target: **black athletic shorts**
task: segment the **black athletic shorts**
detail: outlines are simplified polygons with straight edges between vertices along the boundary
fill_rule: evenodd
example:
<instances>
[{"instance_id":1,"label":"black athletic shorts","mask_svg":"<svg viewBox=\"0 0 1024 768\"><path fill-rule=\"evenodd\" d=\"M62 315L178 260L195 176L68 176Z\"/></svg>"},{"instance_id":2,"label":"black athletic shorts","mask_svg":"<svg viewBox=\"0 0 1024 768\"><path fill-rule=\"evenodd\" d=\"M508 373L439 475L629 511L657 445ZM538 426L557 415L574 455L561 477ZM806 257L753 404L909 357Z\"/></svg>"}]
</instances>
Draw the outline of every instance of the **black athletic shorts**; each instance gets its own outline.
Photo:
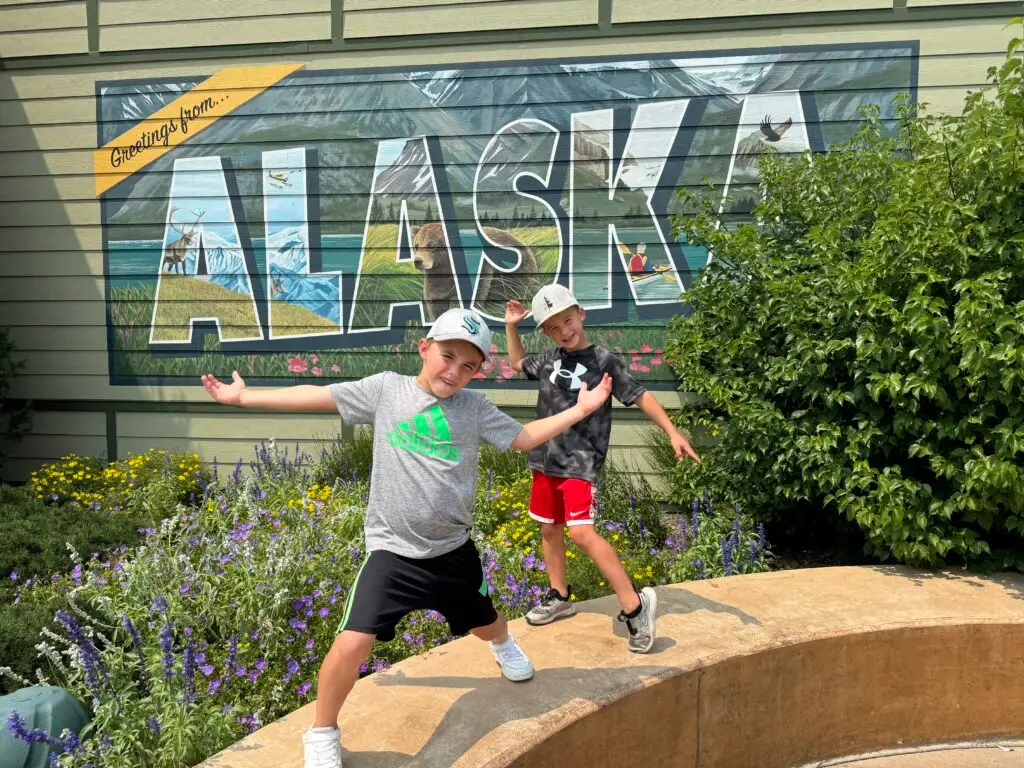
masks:
<instances>
[{"instance_id":1,"label":"black athletic shorts","mask_svg":"<svg viewBox=\"0 0 1024 768\"><path fill-rule=\"evenodd\" d=\"M433 609L446 617L452 635L460 636L475 628L489 625L497 619L497 613L491 601L479 554L472 540L468 541L452 552L437 557L421 559L411 558L380 550L372 551L361 566L346 603L345 612L337 631L352 630L374 635L379 640L387 642L395 637L395 626L407 614L418 609Z\"/></svg>"}]
</instances>

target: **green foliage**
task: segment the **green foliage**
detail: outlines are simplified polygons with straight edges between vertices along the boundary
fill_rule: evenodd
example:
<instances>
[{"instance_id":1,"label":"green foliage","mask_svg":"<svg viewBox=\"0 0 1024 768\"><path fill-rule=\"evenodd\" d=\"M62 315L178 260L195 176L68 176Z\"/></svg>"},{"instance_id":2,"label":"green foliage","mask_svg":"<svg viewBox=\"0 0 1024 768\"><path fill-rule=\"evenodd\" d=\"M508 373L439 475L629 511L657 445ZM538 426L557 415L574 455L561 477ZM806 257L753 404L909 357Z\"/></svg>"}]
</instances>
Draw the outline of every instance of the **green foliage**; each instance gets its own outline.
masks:
<instances>
[{"instance_id":1,"label":"green foliage","mask_svg":"<svg viewBox=\"0 0 1024 768\"><path fill-rule=\"evenodd\" d=\"M473 514L475 528L485 535L490 536L502 525L518 517L526 523L533 523L527 516L532 485L532 475L528 470L507 474L499 474L493 469L485 469L481 465L481 475L477 483Z\"/></svg>"},{"instance_id":2,"label":"green foliage","mask_svg":"<svg viewBox=\"0 0 1024 768\"><path fill-rule=\"evenodd\" d=\"M36 654L35 646L40 640L40 633L43 628L49 626L54 614L54 606L47 602L39 602L20 604L6 602L0 602L0 639L3 643L0 655L0 667L7 667L13 675L23 679L24 683L18 683L16 678L0 674L0 695L5 695L31 683L33 672L39 664Z\"/></svg>"},{"instance_id":3,"label":"green foliage","mask_svg":"<svg viewBox=\"0 0 1024 768\"><path fill-rule=\"evenodd\" d=\"M529 476L528 454L521 451L511 450L502 452L484 442L480 447L479 464L479 472L482 479L489 484L502 483L508 483L525 474Z\"/></svg>"},{"instance_id":4,"label":"green foliage","mask_svg":"<svg viewBox=\"0 0 1024 768\"><path fill-rule=\"evenodd\" d=\"M768 518L805 522L824 515L856 522L875 557L913 564L964 562L980 567L1024 569L1024 263L1024 91L1022 87L1021 38L1016 37L1003 66L989 70L990 89L968 95L960 117L933 117L902 106L897 126L886 126L869 110L856 139L823 155L790 160L767 156L761 161L762 195L751 225L717 227L718 196L690 200L700 212L676 223L691 243L708 246L716 258L688 296L693 314L672 321L666 357L700 402L683 413L683 422L705 430L717 441L705 450L703 466L684 464L672 470L673 500L684 505L703 486Z\"/></svg>"},{"instance_id":5,"label":"green foliage","mask_svg":"<svg viewBox=\"0 0 1024 768\"><path fill-rule=\"evenodd\" d=\"M321 656L330 646L349 589L362 558L362 497L365 486L339 483L332 486L309 484L308 475L282 459L269 461L277 470L249 474L230 487L213 491L198 507L181 507L178 514L161 522L138 546L101 561L97 557L55 581L46 580L22 591L25 604L59 606L79 630L69 632L66 618L45 633L42 653L60 684L92 707L92 733L114 736L110 750L94 738L80 754L64 758L62 766L97 764L128 767L142 764L172 768L194 764L256 728L310 700ZM68 661L66 649L78 648Z\"/></svg>"},{"instance_id":6,"label":"green foliage","mask_svg":"<svg viewBox=\"0 0 1024 768\"><path fill-rule=\"evenodd\" d=\"M748 515L742 513L738 504L731 510L716 507L710 494L706 492L702 497L693 501L689 518L677 521L665 549L678 555L668 560L667 576L670 583L749 573L757 573L769 570L771 557L763 523L757 523Z\"/></svg>"},{"instance_id":7,"label":"green foliage","mask_svg":"<svg viewBox=\"0 0 1024 768\"><path fill-rule=\"evenodd\" d=\"M355 427L352 440L333 440L321 449L319 459L314 468L314 475L317 482L329 485L340 479L349 482L365 482L369 480L372 467L373 445L373 428L368 426Z\"/></svg>"},{"instance_id":8,"label":"green foliage","mask_svg":"<svg viewBox=\"0 0 1024 768\"><path fill-rule=\"evenodd\" d=\"M104 553L123 545L131 546L141 540L139 528L150 523L148 516L133 513L114 514L68 504L57 506L48 505L35 498L27 488L0 486L0 529L4 534L0 539L0 666L8 666L18 675L29 678L37 665L35 646L39 641L40 630L49 624L53 616L53 608L49 600L33 604L14 603L18 586L70 570L73 565L69 550L87 553ZM5 683L0 677L0 692Z\"/></svg>"},{"instance_id":9,"label":"green foliage","mask_svg":"<svg viewBox=\"0 0 1024 768\"><path fill-rule=\"evenodd\" d=\"M132 511L116 514L69 504L55 506L46 504L35 498L27 488L0 486L0 528L3 532L0 542L0 572L7 583L11 584L10 573L16 572L21 583L34 576L45 577L70 569L69 546L78 552L101 553L122 545L131 545L142 538L137 529L154 522L149 516Z\"/></svg>"},{"instance_id":10,"label":"green foliage","mask_svg":"<svg viewBox=\"0 0 1024 768\"><path fill-rule=\"evenodd\" d=\"M32 414L30 403L16 403L11 400L10 395L14 378L24 366L24 361L14 359L15 346L10 339L9 329L0 327L0 466L4 464L5 455L3 448L3 441L18 439L31 428Z\"/></svg>"}]
</instances>

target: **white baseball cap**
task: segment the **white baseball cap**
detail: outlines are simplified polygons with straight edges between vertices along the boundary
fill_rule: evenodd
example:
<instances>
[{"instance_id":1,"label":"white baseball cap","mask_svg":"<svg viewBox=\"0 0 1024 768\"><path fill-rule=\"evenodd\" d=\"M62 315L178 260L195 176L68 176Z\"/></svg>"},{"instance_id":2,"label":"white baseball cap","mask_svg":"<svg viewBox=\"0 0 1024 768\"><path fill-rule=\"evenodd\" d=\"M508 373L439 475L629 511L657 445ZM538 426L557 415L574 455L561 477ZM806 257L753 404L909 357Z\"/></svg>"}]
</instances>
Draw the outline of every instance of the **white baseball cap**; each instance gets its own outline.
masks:
<instances>
[{"instance_id":1,"label":"white baseball cap","mask_svg":"<svg viewBox=\"0 0 1024 768\"><path fill-rule=\"evenodd\" d=\"M437 318L426 337L439 341L462 340L471 343L481 351L485 360L489 359L491 342L491 332L483 318L477 312L460 308L454 308L447 311Z\"/></svg>"},{"instance_id":2,"label":"white baseball cap","mask_svg":"<svg viewBox=\"0 0 1024 768\"><path fill-rule=\"evenodd\" d=\"M580 304L569 289L558 283L546 285L536 294L532 302L532 312L538 329L549 318L563 311Z\"/></svg>"}]
</instances>

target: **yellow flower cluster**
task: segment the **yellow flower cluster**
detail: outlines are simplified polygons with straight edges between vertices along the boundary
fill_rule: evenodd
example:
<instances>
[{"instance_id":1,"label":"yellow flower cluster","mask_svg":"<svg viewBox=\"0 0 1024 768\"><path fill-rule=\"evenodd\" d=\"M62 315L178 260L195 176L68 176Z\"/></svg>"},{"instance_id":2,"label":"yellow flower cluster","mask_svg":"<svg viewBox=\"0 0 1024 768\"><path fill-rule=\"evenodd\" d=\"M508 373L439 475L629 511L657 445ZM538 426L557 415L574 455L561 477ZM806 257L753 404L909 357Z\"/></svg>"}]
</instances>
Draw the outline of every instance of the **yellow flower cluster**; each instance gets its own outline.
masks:
<instances>
[{"instance_id":1,"label":"yellow flower cluster","mask_svg":"<svg viewBox=\"0 0 1024 768\"><path fill-rule=\"evenodd\" d=\"M294 509L303 510L311 514L316 510L319 502L320 506L325 506L333 499L333 490L332 486L326 485L314 484L303 497L290 499L287 504L287 508Z\"/></svg>"},{"instance_id":2,"label":"yellow flower cluster","mask_svg":"<svg viewBox=\"0 0 1024 768\"><path fill-rule=\"evenodd\" d=\"M488 503L496 513L522 514L526 512L532 485L532 478L528 476L518 479L511 484L498 486L495 490L500 493Z\"/></svg>"},{"instance_id":3,"label":"yellow flower cluster","mask_svg":"<svg viewBox=\"0 0 1024 768\"><path fill-rule=\"evenodd\" d=\"M523 555L535 554L539 559L543 557L540 523L524 515L501 525L496 530L492 537L496 545L504 549L510 548ZM571 547L567 546L566 555L568 559L576 559L576 554ZM563 533L568 543L568 528L563 528Z\"/></svg>"},{"instance_id":4,"label":"yellow flower cluster","mask_svg":"<svg viewBox=\"0 0 1024 768\"><path fill-rule=\"evenodd\" d=\"M632 578L638 582L645 582L649 583L654 577L654 573L652 565L641 557L623 558L623 564L628 573L631 574Z\"/></svg>"},{"instance_id":5,"label":"yellow flower cluster","mask_svg":"<svg viewBox=\"0 0 1024 768\"><path fill-rule=\"evenodd\" d=\"M71 454L44 466L32 473L29 484L36 497L45 501L62 502L73 501L84 506L123 504L132 490L165 476L173 477L180 496L197 490L200 461L197 454L191 453L169 455L163 451L151 449L145 453L129 455L126 459L104 465L101 461Z\"/></svg>"},{"instance_id":6,"label":"yellow flower cluster","mask_svg":"<svg viewBox=\"0 0 1024 768\"><path fill-rule=\"evenodd\" d=\"M494 538L496 542L503 545L506 540L509 546L525 555L540 550L540 524L523 515L503 524L495 531Z\"/></svg>"}]
</instances>

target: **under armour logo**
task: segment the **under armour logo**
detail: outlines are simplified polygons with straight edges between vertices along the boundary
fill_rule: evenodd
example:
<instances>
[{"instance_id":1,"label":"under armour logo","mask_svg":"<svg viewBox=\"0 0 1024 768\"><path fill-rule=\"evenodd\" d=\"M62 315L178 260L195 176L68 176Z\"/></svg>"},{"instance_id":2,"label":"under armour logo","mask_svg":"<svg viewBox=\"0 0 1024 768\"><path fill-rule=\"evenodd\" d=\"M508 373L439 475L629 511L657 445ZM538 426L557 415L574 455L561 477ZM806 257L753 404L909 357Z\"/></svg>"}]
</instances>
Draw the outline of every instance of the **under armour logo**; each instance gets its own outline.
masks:
<instances>
[{"instance_id":1,"label":"under armour logo","mask_svg":"<svg viewBox=\"0 0 1024 768\"><path fill-rule=\"evenodd\" d=\"M569 389L573 391L581 389L583 382L581 376L586 373L588 369L582 363L577 363L574 371L572 372L562 368L562 360L555 360L553 364L553 371L549 378L552 384L555 384L558 377L562 378L571 379L569 385Z\"/></svg>"}]
</instances>

